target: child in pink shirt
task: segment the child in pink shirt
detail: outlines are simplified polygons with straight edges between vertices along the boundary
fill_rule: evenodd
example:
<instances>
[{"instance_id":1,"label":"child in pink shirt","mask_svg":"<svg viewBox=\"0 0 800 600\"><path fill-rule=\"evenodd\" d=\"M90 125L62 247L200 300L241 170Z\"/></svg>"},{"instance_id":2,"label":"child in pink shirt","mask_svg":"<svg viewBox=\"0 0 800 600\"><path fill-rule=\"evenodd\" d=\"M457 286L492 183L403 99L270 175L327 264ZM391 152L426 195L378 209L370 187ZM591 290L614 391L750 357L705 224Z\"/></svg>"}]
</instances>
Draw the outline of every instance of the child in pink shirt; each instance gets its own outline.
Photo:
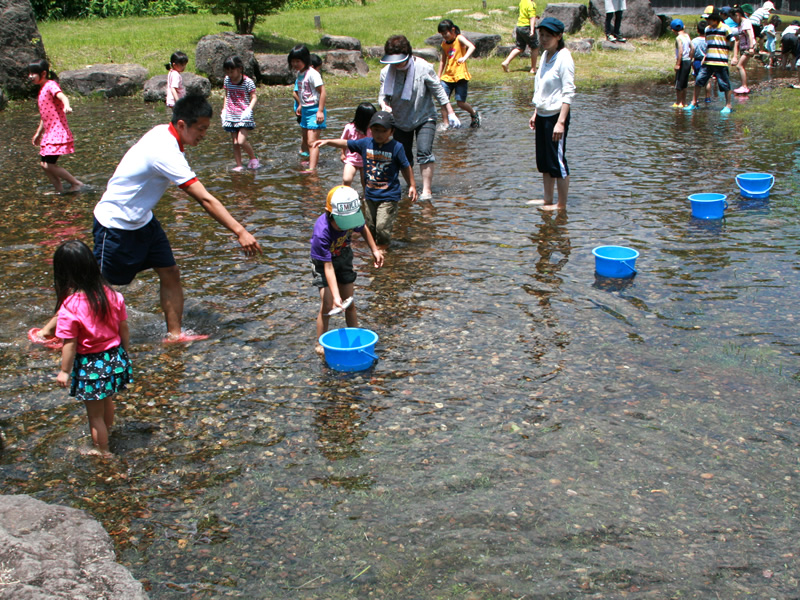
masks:
<instances>
[{"instance_id":1,"label":"child in pink shirt","mask_svg":"<svg viewBox=\"0 0 800 600\"><path fill-rule=\"evenodd\" d=\"M168 71L166 91L166 106L170 108L174 107L175 103L186 95L186 90L183 82L181 73L185 70L188 63L188 57L184 52L176 51L170 56L170 63L165 65Z\"/></svg>"},{"instance_id":2,"label":"child in pink shirt","mask_svg":"<svg viewBox=\"0 0 800 600\"><path fill-rule=\"evenodd\" d=\"M40 122L32 141L33 146L40 146L40 164L58 194L63 192L62 179L67 181L71 186L72 191L78 191L84 184L64 169L56 164L59 156L74 153L74 140L68 125L66 115L72 112L69 101L56 81L49 79L49 63L42 59L29 64L28 69L30 81L39 86L38 105L41 117Z\"/></svg>"},{"instance_id":3,"label":"child in pink shirt","mask_svg":"<svg viewBox=\"0 0 800 600\"><path fill-rule=\"evenodd\" d=\"M131 366L128 356L129 333L125 303L121 295L109 287L102 276L92 251L82 242L76 240L63 243L55 252L53 260L55 286L57 297L57 319L56 336L64 340L60 372L57 377L58 384L64 388L70 383L70 394L83 402L86 408L93 443L98 453L109 454L108 431L113 423L115 407L113 401L114 395L132 381Z\"/></svg>"},{"instance_id":4,"label":"child in pink shirt","mask_svg":"<svg viewBox=\"0 0 800 600\"><path fill-rule=\"evenodd\" d=\"M370 120L377 110L370 102L364 102L359 105L356 110L353 121L346 125L340 139L351 140L356 140L371 136L369 129L369 124ZM350 151L344 147L341 152L341 159L344 164L342 179L344 186L352 187L352 183L356 173L361 171L363 164L362 156L359 153Z\"/></svg>"}]
</instances>

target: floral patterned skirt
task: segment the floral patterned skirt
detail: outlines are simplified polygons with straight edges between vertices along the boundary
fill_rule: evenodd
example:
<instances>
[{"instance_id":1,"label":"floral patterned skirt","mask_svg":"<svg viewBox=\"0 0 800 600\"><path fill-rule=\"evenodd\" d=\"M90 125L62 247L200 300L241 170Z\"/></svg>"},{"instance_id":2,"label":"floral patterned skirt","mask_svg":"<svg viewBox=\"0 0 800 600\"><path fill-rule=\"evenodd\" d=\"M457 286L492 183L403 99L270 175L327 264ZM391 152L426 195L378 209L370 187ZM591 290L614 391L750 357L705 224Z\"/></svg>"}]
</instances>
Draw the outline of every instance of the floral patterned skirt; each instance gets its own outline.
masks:
<instances>
[{"instance_id":1,"label":"floral patterned skirt","mask_svg":"<svg viewBox=\"0 0 800 600\"><path fill-rule=\"evenodd\" d=\"M75 360L73 368L70 395L84 402L101 400L122 390L133 381L131 364L126 352L120 345L105 351L87 354L77 354Z\"/></svg>"}]
</instances>

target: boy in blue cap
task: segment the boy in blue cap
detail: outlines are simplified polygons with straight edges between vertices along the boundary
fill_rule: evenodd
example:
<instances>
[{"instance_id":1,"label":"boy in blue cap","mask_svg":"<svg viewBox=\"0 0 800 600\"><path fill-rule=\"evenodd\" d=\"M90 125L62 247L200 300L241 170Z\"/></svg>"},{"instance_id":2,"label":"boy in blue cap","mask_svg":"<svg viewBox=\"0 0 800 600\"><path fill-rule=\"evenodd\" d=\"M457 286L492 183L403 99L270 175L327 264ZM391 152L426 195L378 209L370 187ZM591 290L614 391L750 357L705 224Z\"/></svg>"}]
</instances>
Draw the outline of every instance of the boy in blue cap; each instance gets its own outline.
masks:
<instances>
[{"instance_id":1,"label":"boy in blue cap","mask_svg":"<svg viewBox=\"0 0 800 600\"><path fill-rule=\"evenodd\" d=\"M673 105L674 108L683 108L686 104L686 99L689 76L691 71L691 39L684 29L684 25L681 19L676 18L671 21L670 28L672 32L676 35L675 48L675 64L674 68L676 73L675 90L676 88L676 101Z\"/></svg>"}]
</instances>

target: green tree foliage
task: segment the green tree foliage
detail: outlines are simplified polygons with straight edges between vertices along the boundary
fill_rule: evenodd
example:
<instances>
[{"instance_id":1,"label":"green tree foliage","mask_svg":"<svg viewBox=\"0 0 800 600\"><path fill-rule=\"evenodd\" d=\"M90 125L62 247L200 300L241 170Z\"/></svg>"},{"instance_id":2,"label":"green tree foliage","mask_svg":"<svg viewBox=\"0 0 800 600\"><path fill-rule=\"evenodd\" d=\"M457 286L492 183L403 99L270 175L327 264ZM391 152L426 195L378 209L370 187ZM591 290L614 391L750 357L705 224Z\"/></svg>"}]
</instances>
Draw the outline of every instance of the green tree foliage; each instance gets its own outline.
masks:
<instances>
[{"instance_id":1,"label":"green tree foliage","mask_svg":"<svg viewBox=\"0 0 800 600\"><path fill-rule=\"evenodd\" d=\"M237 33L242 34L251 34L256 23L259 18L265 15L276 11L284 5L287 0L198 0L205 5L215 14L230 14L233 16Z\"/></svg>"},{"instance_id":2,"label":"green tree foliage","mask_svg":"<svg viewBox=\"0 0 800 600\"><path fill-rule=\"evenodd\" d=\"M181 14L193 14L198 12L198 5L192 0L31 0L32 5L36 19L40 21L64 19L74 19L94 17L153 16L165 16Z\"/></svg>"}]
</instances>

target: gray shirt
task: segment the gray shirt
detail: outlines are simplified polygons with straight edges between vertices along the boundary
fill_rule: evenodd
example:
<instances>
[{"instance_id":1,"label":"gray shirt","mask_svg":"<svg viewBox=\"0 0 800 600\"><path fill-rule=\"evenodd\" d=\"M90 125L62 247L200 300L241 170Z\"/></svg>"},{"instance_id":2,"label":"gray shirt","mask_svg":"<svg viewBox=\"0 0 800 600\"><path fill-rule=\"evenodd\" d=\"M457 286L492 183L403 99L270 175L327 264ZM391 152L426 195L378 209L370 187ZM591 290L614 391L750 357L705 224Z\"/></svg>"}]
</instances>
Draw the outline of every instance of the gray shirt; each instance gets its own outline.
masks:
<instances>
[{"instance_id":1,"label":"gray shirt","mask_svg":"<svg viewBox=\"0 0 800 600\"><path fill-rule=\"evenodd\" d=\"M441 85L441 82L432 65L423 59L415 57L415 77L410 101L401 99L407 71L396 70L393 95L382 95L383 83L391 66L388 65L381 70L380 78L381 86L378 99L379 103L383 103L391 107L397 129L412 131L429 119L436 119L437 112L432 99L434 95L441 106L449 104L449 100Z\"/></svg>"}]
</instances>

